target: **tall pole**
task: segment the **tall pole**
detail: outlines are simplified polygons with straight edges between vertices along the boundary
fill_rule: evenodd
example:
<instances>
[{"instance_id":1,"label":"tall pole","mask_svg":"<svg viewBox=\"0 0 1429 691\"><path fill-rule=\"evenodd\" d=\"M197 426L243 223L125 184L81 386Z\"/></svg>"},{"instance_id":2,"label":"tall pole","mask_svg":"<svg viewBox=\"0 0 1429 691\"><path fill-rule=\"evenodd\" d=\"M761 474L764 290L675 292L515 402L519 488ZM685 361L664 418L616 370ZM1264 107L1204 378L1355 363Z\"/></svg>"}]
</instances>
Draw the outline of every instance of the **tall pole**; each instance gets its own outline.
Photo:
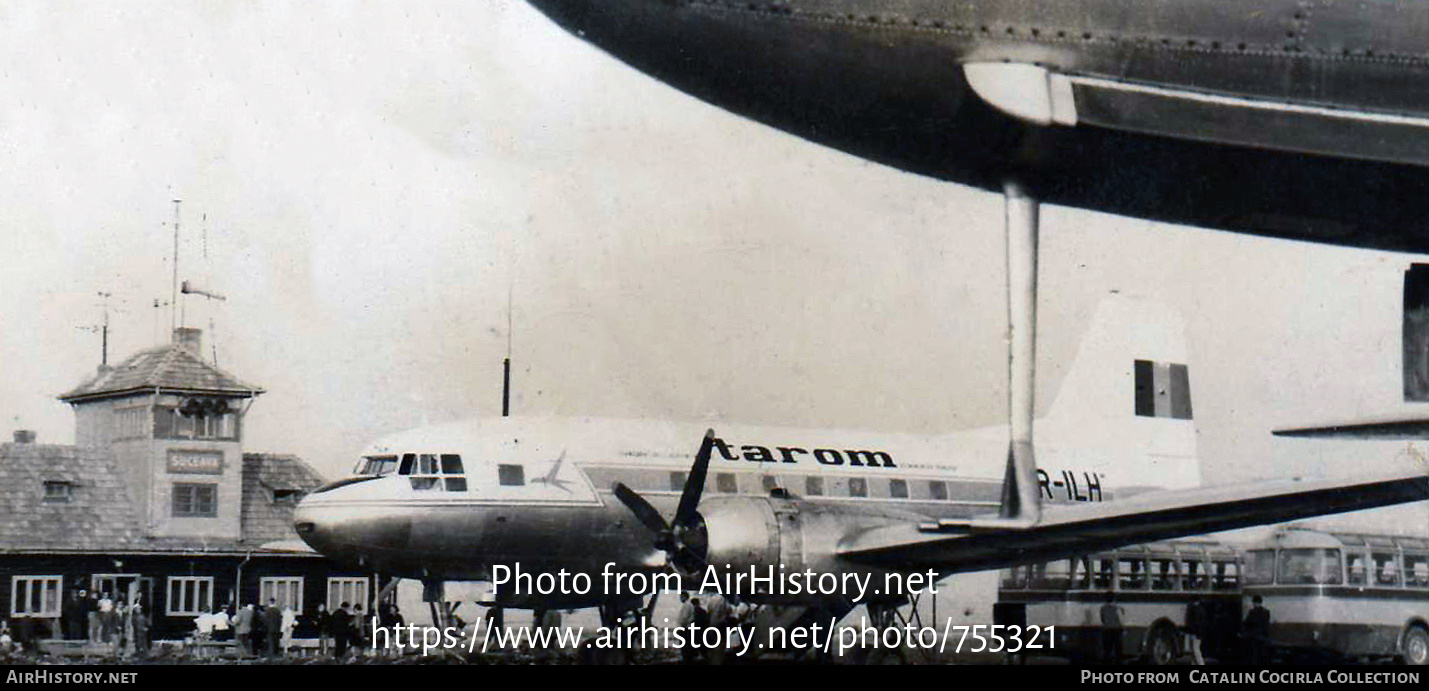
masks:
<instances>
[{"instance_id":1,"label":"tall pole","mask_svg":"<svg viewBox=\"0 0 1429 691\"><path fill-rule=\"evenodd\" d=\"M171 334L177 327L178 279L178 262L181 200L174 198L174 221L173 225L174 231L173 244L171 301L170 305L171 313Z\"/></svg>"}]
</instances>

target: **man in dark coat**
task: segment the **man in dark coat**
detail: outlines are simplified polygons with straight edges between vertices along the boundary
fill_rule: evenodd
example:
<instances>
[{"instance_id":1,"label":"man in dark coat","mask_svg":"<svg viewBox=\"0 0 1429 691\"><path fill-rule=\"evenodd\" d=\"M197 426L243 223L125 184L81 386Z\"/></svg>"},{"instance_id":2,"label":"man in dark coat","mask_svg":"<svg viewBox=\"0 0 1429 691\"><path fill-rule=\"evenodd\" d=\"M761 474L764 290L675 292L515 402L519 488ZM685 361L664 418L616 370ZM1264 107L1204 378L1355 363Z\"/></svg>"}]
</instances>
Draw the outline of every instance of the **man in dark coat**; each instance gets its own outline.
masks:
<instances>
[{"instance_id":1,"label":"man in dark coat","mask_svg":"<svg viewBox=\"0 0 1429 691\"><path fill-rule=\"evenodd\" d=\"M1264 666L1269 664L1270 650L1270 625L1271 619L1269 611L1263 605L1263 598L1259 595L1255 595L1252 600L1253 606L1245 618L1242 630L1242 635L1246 648L1246 663L1253 666Z\"/></svg>"},{"instance_id":2,"label":"man in dark coat","mask_svg":"<svg viewBox=\"0 0 1429 691\"><path fill-rule=\"evenodd\" d=\"M282 634L282 625L283 621L282 610L274 598L270 598L267 605L262 613L262 620L266 638L266 650L269 657L277 656L279 645L279 640Z\"/></svg>"},{"instance_id":3,"label":"man in dark coat","mask_svg":"<svg viewBox=\"0 0 1429 691\"><path fill-rule=\"evenodd\" d=\"M334 640L334 651L336 659L341 660L345 658L352 633L352 616L348 610L349 602L342 602L338 609L333 612L329 620L330 627L329 631Z\"/></svg>"}]
</instances>

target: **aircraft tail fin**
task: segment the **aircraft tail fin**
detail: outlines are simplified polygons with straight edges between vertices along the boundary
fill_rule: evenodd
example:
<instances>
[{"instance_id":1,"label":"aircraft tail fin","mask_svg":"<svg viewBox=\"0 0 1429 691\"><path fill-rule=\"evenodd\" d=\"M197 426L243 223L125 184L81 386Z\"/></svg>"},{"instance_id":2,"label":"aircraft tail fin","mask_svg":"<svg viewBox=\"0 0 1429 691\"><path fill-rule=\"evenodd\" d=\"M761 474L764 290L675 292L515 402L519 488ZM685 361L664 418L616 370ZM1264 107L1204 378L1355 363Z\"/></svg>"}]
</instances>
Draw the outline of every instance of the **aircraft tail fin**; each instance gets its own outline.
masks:
<instances>
[{"instance_id":1,"label":"aircraft tail fin","mask_svg":"<svg viewBox=\"0 0 1429 691\"><path fill-rule=\"evenodd\" d=\"M1182 317L1169 306L1150 300L1115 294L1105 297L1099 305L1049 411L1037 424L1039 465L1097 472L1119 487L1175 489L1199 486L1201 481L1192 395L1192 377Z\"/></svg>"}]
</instances>

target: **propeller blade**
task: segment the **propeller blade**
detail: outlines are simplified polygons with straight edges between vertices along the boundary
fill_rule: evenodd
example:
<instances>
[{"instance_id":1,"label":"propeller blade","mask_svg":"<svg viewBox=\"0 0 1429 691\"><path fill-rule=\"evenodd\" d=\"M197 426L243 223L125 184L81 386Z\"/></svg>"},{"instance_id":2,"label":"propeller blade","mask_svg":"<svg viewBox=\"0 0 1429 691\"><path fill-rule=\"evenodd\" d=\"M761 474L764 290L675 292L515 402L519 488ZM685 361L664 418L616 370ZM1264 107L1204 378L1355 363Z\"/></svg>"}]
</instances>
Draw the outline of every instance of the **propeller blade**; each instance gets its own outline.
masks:
<instances>
[{"instance_id":1,"label":"propeller blade","mask_svg":"<svg viewBox=\"0 0 1429 691\"><path fill-rule=\"evenodd\" d=\"M640 522L659 537L669 533L670 528L659 511L640 495L622 483L617 482L613 485L612 489L617 499L629 509Z\"/></svg>"},{"instance_id":2,"label":"propeller blade","mask_svg":"<svg viewBox=\"0 0 1429 691\"><path fill-rule=\"evenodd\" d=\"M695 523L698 506L705 483L715 434L713 429L708 429L705 435L693 465L685 483L673 522L673 526L687 526Z\"/></svg>"}]
</instances>

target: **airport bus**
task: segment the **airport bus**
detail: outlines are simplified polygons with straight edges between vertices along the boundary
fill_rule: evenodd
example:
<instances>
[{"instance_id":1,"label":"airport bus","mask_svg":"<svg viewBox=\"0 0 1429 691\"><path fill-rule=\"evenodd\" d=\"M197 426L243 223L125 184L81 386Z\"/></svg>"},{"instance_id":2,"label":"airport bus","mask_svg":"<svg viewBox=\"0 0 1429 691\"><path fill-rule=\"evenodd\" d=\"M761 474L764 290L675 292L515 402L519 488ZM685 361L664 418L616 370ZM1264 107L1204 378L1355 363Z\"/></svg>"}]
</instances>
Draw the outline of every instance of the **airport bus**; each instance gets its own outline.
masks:
<instances>
[{"instance_id":1,"label":"airport bus","mask_svg":"<svg viewBox=\"0 0 1429 691\"><path fill-rule=\"evenodd\" d=\"M1429 665L1429 539L1357 533L1328 532L1293 526L1277 531L1269 540L1245 550L1245 598L1260 595L1271 615L1270 642L1278 655L1351 658L1397 657L1408 664Z\"/></svg>"},{"instance_id":2,"label":"airport bus","mask_svg":"<svg viewBox=\"0 0 1429 691\"><path fill-rule=\"evenodd\" d=\"M1198 599L1204 604L1209 632L1202 642L1203 655L1225 660L1235 655L1241 609L1240 554L1235 548L1207 539L1193 539L1136 545L1072 558L1025 565L1003 571L995 613L996 623L1051 629L1051 639L1045 633L1038 642L1052 647L1039 652L1082 662L1109 662L1101 659L1100 610L1110 593L1123 611L1122 653L1139 657L1152 664L1169 664L1187 651L1182 631L1188 604Z\"/></svg>"}]
</instances>

